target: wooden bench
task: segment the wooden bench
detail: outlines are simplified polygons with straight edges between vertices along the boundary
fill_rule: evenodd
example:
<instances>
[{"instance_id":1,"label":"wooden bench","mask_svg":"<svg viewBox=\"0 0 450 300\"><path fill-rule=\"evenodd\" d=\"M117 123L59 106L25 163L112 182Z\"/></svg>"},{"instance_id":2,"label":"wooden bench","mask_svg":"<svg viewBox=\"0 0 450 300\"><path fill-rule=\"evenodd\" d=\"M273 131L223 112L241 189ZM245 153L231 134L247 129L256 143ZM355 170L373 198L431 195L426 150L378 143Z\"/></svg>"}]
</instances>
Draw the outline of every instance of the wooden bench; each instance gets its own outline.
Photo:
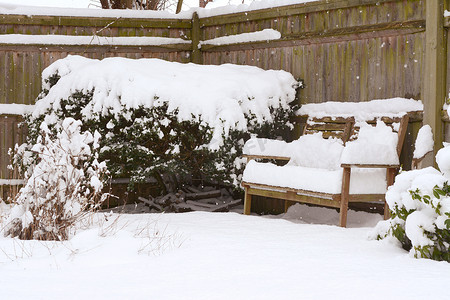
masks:
<instances>
[{"instance_id":1,"label":"wooden bench","mask_svg":"<svg viewBox=\"0 0 450 300\"><path fill-rule=\"evenodd\" d=\"M285 200L285 207L286 211L291 201L335 208L340 208L340 217L339 226L346 227L348 206L349 202L384 202L384 216L388 219L389 213L385 201L385 194L350 194L350 185L352 169L357 168L382 168L386 170L386 181L388 186L393 184L396 173L399 168L399 164L341 164L342 170L342 179L340 193L327 193L307 190L278 185L264 184L253 182L244 181L240 184L245 188L244 210L244 214L250 214L252 200L252 196L261 196ZM315 118L307 118L307 121L303 131L303 135L313 134L318 132L322 133L323 138L336 137L342 139L343 143L357 139L359 130L359 126L355 126L355 122L354 118L335 118L331 117ZM405 138L409 118L407 113L402 117L383 117L368 121L371 125L376 124L377 120L381 120L387 125L391 126L398 135L398 141L396 150L399 157ZM248 161L252 160L271 159L288 161L290 157L286 156L258 155L244 155Z\"/></svg>"}]
</instances>

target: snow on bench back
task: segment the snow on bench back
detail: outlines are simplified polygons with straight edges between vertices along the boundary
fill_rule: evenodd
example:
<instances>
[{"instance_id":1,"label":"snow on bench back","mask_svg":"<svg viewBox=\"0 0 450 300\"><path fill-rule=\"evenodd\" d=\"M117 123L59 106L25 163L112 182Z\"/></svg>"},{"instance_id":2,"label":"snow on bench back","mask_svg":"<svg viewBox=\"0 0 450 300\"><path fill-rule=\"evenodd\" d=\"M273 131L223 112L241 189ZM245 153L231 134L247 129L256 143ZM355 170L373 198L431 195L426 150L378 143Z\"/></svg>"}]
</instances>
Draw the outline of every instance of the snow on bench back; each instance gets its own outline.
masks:
<instances>
[{"instance_id":1,"label":"snow on bench back","mask_svg":"<svg viewBox=\"0 0 450 300\"><path fill-rule=\"evenodd\" d=\"M289 143L264 139L253 138L246 142L244 149L244 154L250 156L279 156L291 158L290 164L301 166L334 170L340 167L341 163L348 164L378 164L399 165L399 159L397 151L398 137L397 131L400 123L391 124L394 129L379 120L375 126L369 125L365 122L383 117L398 118L409 112L423 110L423 103L412 99L394 98L383 100L376 100L358 103L328 102L317 104L307 104L302 106L298 113L300 115L308 115L309 119L330 117L339 118L355 117L356 122L355 126L360 128L357 139L348 142L345 147L341 144L340 148L335 138L321 141L322 135L303 135L296 141Z\"/></svg>"},{"instance_id":2,"label":"snow on bench back","mask_svg":"<svg viewBox=\"0 0 450 300\"><path fill-rule=\"evenodd\" d=\"M297 115L306 115L313 118L321 118L327 116L336 117L354 117L356 121L367 121L384 116L389 117L400 117L408 112L421 111L423 110L423 105L422 101L418 100L402 98L392 98L390 99L374 100L366 102L330 102L305 104L297 111Z\"/></svg>"},{"instance_id":3,"label":"snow on bench back","mask_svg":"<svg viewBox=\"0 0 450 300\"><path fill-rule=\"evenodd\" d=\"M378 121L375 127L365 123L361 123L361 127L358 134L358 138L347 143L342 153L341 160L341 164L349 164L360 165L364 164L381 165L399 165L399 159L397 151L398 135L392 128L381 121Z\"/></svg>"}]
</instances>

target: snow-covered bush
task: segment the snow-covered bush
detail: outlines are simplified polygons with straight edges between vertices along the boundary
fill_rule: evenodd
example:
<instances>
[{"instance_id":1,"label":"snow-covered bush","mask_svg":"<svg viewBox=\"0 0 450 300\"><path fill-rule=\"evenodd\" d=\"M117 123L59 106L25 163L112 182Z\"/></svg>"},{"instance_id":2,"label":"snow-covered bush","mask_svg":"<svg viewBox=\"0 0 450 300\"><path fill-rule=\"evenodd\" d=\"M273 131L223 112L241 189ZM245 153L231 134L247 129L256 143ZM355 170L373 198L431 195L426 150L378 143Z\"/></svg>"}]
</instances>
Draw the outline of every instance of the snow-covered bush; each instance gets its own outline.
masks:
<instances>
[{"instance_id":1,"label":"snow-covered bush","mask_svg":"<svg viewBox=\"0 0 450 300\"><path fill-rule=\"evenodd\" d=\"M152 176L160 180L163 174L172 173L180 185L185 178L206 179L224 184L237 186L243 166L240 157L245 140L254 132L261 137L275 137L286 133L292 126L289 119L295 110L288 103L294 101L296 82L290 73L282 71L265 71L255 67L230 65L216 66L202 66L191 64L182 64L153 59L136 60L117 58L94 60L76 56L70 56L54 63L43 72L43 90L36 105L36 110L26 120L29 130L29 145L36 143L40 126L44 121L52 132L67 117L81 121L82 130L97 130L102 137L98 151L99 161L105 161L112 177L130 177L132 185Z\"/></svg>"},{"instance_id":2,"label":"snow-covered bush","mask_svg":"<svg viewBox=\"0 0 450 300\"><path fill-rule=\"evenodd\" d=\"M25 239L64 240L68 238L70 227L78 220L88 212L98 208L106 197L102 192L103 187L102 178L106 172L106 164L98 162L95 150L99 145L100 134L96 131L93 135L89 131L81 132L81 122L70 118L65 118L59 126L55 126L54 131L57 133L52 133L45 122L40 123L40 132L31 150L33 155L23 153L25 146L18 149L16 156L26 158L34 163L28 163L28 168L24 174L27 183L19 192L14 201L14 205L6 222L7 226L6 234Z\"/></svg>"},{"instance_id":3,"label":"snow-covered bush","mask_svg":"<svg viewBox=\"0 0 450 300\"><path fill-rule=\"evenodd\" d=\"M390 187L386 195L386 200L389 206L391 214L391 219L378 223L373 236L379 239L389 236L393 236L401 242L403 248L410 251L415 257L419 257L450 262L450 187L448 183L450 176L450 148L448 145L437 152L436 160L441 172L431 167L423 169L403 172L396 177L394 185Z\"/></svg>"}]
</instances>

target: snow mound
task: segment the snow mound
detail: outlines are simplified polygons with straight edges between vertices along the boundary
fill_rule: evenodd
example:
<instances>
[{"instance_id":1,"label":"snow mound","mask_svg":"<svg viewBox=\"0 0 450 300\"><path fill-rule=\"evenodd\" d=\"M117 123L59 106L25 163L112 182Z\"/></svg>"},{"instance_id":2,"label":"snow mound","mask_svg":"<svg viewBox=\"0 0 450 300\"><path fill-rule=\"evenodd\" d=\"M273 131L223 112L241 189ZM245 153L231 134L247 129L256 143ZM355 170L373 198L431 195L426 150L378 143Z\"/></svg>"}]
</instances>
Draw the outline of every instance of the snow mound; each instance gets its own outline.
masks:
<instances>
[{"instance_id":1,"label":"snow mound","mask_svg":"<svg viewBox=\"0 0 450 300\"><path fill-rule=\"evenodd\" d=\"M129 109L141 107L149 108L167 103L169 112L176 112L179 121L202 120L214 129L214 141L220 141L223 133L227 134L230 129L247 130L246 115L254 115L258 123L272 120L271 109L280 107L289 108L288 103L294 100L297 83L291 74L285 71L265 70L256 67L227 64L218 66L208 65L185 64L154 59L142 59L108 58L101 60L91 59L78 56L69 56L54 63L43 71L43 89L49 90L49 94L37 102L33 113L34 117L44 114L50 106L55 110L59 108L61 99L67 99L76 92L93 92L92 102L84 109L85 118L89 119L95 115L103 116L109 114L120 115L124 108ZM62 78L50 89L48 78L56 73ZM56 122L56 117L48 116L45 120L50 123Z\"/></svg>"},{"instance_id":2,"label":"snow mound","mask_svg":"<svg viewBox=\"0 0 450 300\"><path fill-rule=\"evenodd\" d=\"M434 145L434 141L432 132L432 128L428 125L423 125L420 129L417 136L415 144L415 149L413 154L413 158L420 158L424 156L429 152L433 151Z\"/></svg>"},{"instance_id":3,"label":"snow mound","mask_svg":"<svg viewBox=\"0 0 450 300\"><path fill-rule=\"evenodd\" d=\"M393 130L382 121L378 121L375 127L372 126L366 123L362 123L357 139L347 143L342 154L342 163L349 164L382 164L399 165L399 158L397 152L398 134L392 131Z\"/></svg>"}]
</instances>

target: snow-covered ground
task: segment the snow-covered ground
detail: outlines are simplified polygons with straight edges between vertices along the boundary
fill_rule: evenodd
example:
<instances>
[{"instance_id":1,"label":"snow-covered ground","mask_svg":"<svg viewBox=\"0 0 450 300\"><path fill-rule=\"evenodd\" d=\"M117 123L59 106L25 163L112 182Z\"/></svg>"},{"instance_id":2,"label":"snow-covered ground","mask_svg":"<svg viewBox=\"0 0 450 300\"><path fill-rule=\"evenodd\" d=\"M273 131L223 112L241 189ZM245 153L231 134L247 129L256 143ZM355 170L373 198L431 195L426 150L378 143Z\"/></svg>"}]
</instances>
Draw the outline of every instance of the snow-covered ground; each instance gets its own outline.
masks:
<instances>
[{"instance_id":1,"label":"snow-covered ground","mask_svg":"<svg viewBox=\"0 0 450 300\"><path fill-rule=\"evenodd\" d=\"M381 219L380 215L349 211L349 228L341 228L333 225L320 225L316 223L337 224L338 214L333 209L307 207L303 205L295 205L284 215L268 217L246 216L236 213L211 213L197 212L178 214L97 214L93 224L88 229L80 229L70 241L62 243L18 240L0 236L0 275L1 299L209 299L434 299L450 299L450 263L413 258L391 240L371 241L367 237L372 227Z\"/></svg>"}]
</instances>

